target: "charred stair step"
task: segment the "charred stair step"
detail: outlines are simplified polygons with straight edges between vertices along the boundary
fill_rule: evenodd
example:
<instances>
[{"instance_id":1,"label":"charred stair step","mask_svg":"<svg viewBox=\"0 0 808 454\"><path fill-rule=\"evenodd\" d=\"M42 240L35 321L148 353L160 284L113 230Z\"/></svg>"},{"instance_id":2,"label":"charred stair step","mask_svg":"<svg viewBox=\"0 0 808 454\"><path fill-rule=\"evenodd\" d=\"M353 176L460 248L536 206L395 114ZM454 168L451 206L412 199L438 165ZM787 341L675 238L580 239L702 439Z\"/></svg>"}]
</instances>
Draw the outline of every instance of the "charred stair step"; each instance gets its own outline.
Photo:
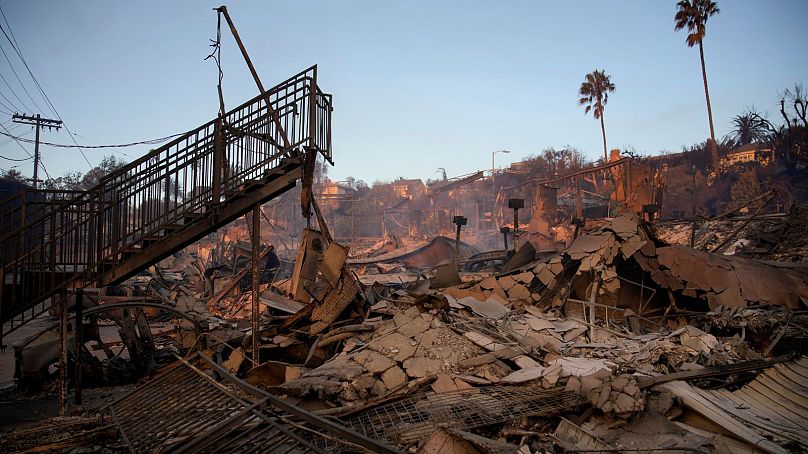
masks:
<instances>
[{"instance_id":1,"label":"charred stair step","mask_svg":"<svg viewBox=\"0 0 808 454\"><path fill-rule=\"evenodd\" d=\"M205 215L204 213L194 212L183 213L183 219L184 225L188 225L193 223L206 216Z\"/></svg>"},{"instance_id":2,"label":"charred stair step","mask_svg":"<svg viewBox=\"0 0 808 454\"><path fill-rule=\"evenodd\" d=\"M172 234L183 228L184 226L183 224L173 223L164 224L161 228L162 231L164 236L167 236Z\"/></svg>"},{"instance_id":3,"label":"charred stair step","mask_svg":"<svg viewBox=\"0 0 808 454\"><path fill-rule=\"evenodd\" d=\"M247 192L239 188L234 188L236 189L232 189L226 190L224 193L226 201L227 200L231 200L236 198L243 197L246 193Z\"/></svg>"},{"instance_id":4,"label":"charred stair step","mask_svg":"<svg viewBox=\"0 0 808 454\"><path fill-rule=\"evenodd\" d=\"M126 260L144 251L143 247L132 246L128 246L120 249L119 252L123 260Z\"/></svg>"},{"instance_id":5,"label":"charred stair step","mask_svg":"<svg viewBox=\"0 0 808 454\"><path fill-rule=\"evenodd\" d=\"M164 236L152 235L146 235L139 240L139 243L144 249L153 245L164 239Z\"/></svg>"}]
</instances>

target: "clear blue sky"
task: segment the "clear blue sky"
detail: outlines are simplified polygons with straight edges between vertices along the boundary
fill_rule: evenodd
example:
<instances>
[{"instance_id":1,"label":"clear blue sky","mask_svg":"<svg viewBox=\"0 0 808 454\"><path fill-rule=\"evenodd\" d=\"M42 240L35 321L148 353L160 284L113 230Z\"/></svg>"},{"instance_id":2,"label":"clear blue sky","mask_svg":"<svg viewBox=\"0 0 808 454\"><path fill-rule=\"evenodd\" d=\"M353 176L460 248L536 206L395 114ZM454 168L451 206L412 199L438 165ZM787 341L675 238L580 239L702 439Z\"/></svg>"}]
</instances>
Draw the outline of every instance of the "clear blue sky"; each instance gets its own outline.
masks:
<instances>
[{"instance_id":1,"label":"clear blue sky","mask_svg":"<svg viewBox=\"0 0 808 454\"><path fill-rule=\"evenodd\" d=\"M674 1L386 1L289 1L229 1L228 8L266 86L317 63L321 87L334 95L334 166L329 173L336 180L351 176L370 182L398 177L436 177L435 169L444 166L450 176L490 167L491 150L510 149L511 155L497 155L498 167L550 146L573 145L595 160L602 152L599 124L577 105L577 90L587 71L604 68L617 87L604 113L609 147L633 147L640 152L676 151L709 136L697 48L686 48L684 32L673 31ZM151 139L191 129L214 117L217 109L215 65L203 60L215 31L217 1L121 2L91 0L0 2L29 65L79 143L102 144ZM752 104L778 122L777 93L799 81L808 81L808 2L801 0L756 1L719 0L720 14L710 19L705 49L717 136L729 132L731 118ZM231 108L258 93L230 35L225 32L223 49L225 102ZM43 160L52 177L70 170L87 171L89 167L77 150L43 147ZM0 92L16 104L32 106L1 54L0 71L13 90L0 81ZM16 143L0 138L0 155L19 159L26 156ZM15 66L35 101L43 105L23 67ZM43 134L43 140L69 143L65 130ZM111 151L85 151L93 165ZM0 44L16 65L10 46L0 34ZM146 150L122 149L132 159ZM29 176L33 167L28 161L18 168ZM8 114L0 114L0 122L10 126ZM0 159L2 169L17 164ZM13 130L33 136L24 126Z\"/></svg>"}]
</instances>

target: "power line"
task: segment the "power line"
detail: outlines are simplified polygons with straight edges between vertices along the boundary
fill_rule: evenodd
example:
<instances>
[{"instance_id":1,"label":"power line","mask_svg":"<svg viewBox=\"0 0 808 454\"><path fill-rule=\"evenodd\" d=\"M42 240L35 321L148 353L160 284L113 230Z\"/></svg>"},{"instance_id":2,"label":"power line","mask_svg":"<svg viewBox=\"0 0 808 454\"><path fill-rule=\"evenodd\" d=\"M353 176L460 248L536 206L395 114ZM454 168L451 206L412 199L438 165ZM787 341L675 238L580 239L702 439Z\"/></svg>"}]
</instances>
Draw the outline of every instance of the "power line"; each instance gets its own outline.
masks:
<instances>
[{"instance_id":1,"label":"power line","mask_svg":"<svg viewBox=\"0 0 808 454\"><path fill-rule=\"evenodd\" d=\"M1 97L6 100L6 102L12 106L12 107L0 102L0 105L10 110L20 111L23 109L21 109L17 106L10 100L1 92L0 93L0 97ZM3 76L1 75L0 75L1 78ZM3 80L5 81L4 77Z\"/></svg>"},{"instance_id":2,"label":"power line","mask_svg":"<svg viewBox=\"0 0 808 454\"><path fill-rule=\"evenodd\" d=\"M14 140L26 154L32 159L34 158L34 157L15 137ZM42 169L48 178L48 179L52 179L44 165L44 163L40 161L39 165ZM8 133L8 129L2 124L0 124L0 127Z\"/></svg>"},{"instance_id":3,"label":"power line","mask_svg":"<svg viewBox=\"0 0 808 454\"><path fill-rule=\"evenodd\" d=\"M31 157L25 158L20 159L10 158L0 155L0 159L1 158L9 161L20 162L28 161L34 158Z\"/></svg>"},{"instance_id":4,"label":"power line","mask_svg":"<svg viewBox=\"0 0 808 454\"><path fill-rule=\"evenodd\" d=\"M164 137L153 139L122 144L104 145L96 145L60 144L40 141L39 144L60 148L82 148L93 149L116 148L122 148L140 145L152 145L162 143L174 138L184 135L186 133L180 133ZM0 134L22 142L31 143L35 143L34 140L12 135L7 132L0 132Z\"/></svg>"},{"instance_id":5,"label":"power line","mask_svg":"<svg viewBox=\"0 0 808 454\"><path fill-rule=\"evenodd\" d=\"M16 52L25 66L28 71L31 75L39 90L42 91L42 90L32 73L28 67L27 63L22 56L20 49L21 49L18 43L11 27L7 19L1 6L0 7L0 15L5 23L13 41L12 47ZM34 103L38 110L42 110L39 106L33 99L25 88L25 87L20 80L21 84L28 95ZM10 60L6 55L6 58L12 68L16 76L16 71L14 71L14 65L10 61ZM11 43L11 39L9 42Z\"/></svg>"},{"instance_id":6,"label":"power line","mask_svg":"<svg viewBox=\"0 0 808 454\"><path fill-rule=\"evenodd\" d=\"M9 138L0 144L0 146L2 146L12 141L18 139L13 138ZM27 135L31 134L32 130L18 136L16 136L21 138ZM21 126L19 124L14 124L13 126L17 127ZM9 128L6 130L10 131L15 128Z\"/></svg>"},{"instance_id":7,"label":"power line","mask_svg":"<svg viewBox=\"0 0 808 454\"><path fill-rule=\"evenodd\" d=\"M20 59L23 63L45 101L62 124L65 129L88 165L91 170L93 167L81 146L79 146L72 133L63 120L61 116L47 95L30 68L17 45L15 43L9 36L4 27L0 23L0 30L16 52ZM14 33L6 20L7 27L12 34Z\"/></svg>"},{"instance_id":8,"label":"power line","mask_svg":"<svg viewBox=\"0 0 808 454\"><path fill-rule=\"evenodd\" d=\"M31 110L19 97L14 90L7 81L4 76L0 72L0 78L6 85L9 89L11 93L21 104L25 109L26 110ZM2 51L2 46L0 46L0 51Z\"/></svg>"},{"instance_id":9,"label":"power line","mask_svg":"<svg viewBox=\"0 0 808 454\"><path fill-rule=\"evenodd\" d=\"M20 85L37 110L41 111L42 110L36 102L32 97L25 86L22 82L15 69L13 64L11 62L2 46L0 46L0 50L11 68L14 75L18 81ZM22 100L18 97L17 98L22 104ZM11 89L10 84L9 87ZM17 96L15 92L15 96Z\"/></svg>"},{"instance_id":10,"label":"power line","mask_svg":"<svg viewBox=\"0 0 808 454\"><path fill-rule=\"evenodd\" d=\"M32 102L37 109L41 111L42 110L30 94L24 84L23 84L10 60L3 50L3 53L5 57L11 67L14 74L23 89L28 97ZM9 24L1 7L0 8L0 13L6 25L10 32L15 45L19 48L19 46Z\"/></svg>"},{"instance_id":11,"label":"power line","mask_svg":"<svg viewBox=\"0 0 808 454\"><path fill-rule=\"evenodd\" d=\"M62 125L62 121L45 118L38 114L35 116L22 115L16 114L12 117L12 122L36 126L36 133L34 157L34 164L33 185L34 189L38 189L38 171L40 159L39 144L40 146L40 130L46 127L50 130L54 128L58 131Z\"/></svg>"}]
</instances>

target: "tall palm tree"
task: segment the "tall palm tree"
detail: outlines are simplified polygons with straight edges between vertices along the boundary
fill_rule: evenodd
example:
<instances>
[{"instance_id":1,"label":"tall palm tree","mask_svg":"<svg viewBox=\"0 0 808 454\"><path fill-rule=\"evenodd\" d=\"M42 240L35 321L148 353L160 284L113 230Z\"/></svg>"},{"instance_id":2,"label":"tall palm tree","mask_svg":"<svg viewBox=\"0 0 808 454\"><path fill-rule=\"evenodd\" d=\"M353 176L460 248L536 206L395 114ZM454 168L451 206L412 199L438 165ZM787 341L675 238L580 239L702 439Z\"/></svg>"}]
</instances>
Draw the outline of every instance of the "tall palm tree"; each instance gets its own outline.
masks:
<instances>
[{"instance_id":1,"label":"tall palm tree","mask_svg":"<svg viewBox=\"0 0 808 454\"><path fill-rule=\"evenodd\" d=\"M703 40L706 34L706 21L712 16L720 12L715 1L708 0L682 0L677 3L677 11L675 17L675 31L687 28L688 32L686 40L688 47L692 47L697 44L699 48L703 80L707 106L710 131L712 142L710 147L714 166L717 165L718 159L710 100L709 95L705 63L704 59Z\"/></svg>"},{"instance_id":2,"label":"tall palm tree","mask_svg":"<svg viewBox=\"0 0 808 454\"><path fill-rule=\"evenodd\" d=\"M585 114L592 110L595 120L599 119L601 124L604 152L604 163L609 160L607 148L603 115L604 111L604 107L608 100L608 94L615 91L615 85L610 81L610 76L606 74L604 70L596 70L585 76L585 80L581 85L579 91L580 98L579 105L585 105Z\"/></svg>"}]
</instances>

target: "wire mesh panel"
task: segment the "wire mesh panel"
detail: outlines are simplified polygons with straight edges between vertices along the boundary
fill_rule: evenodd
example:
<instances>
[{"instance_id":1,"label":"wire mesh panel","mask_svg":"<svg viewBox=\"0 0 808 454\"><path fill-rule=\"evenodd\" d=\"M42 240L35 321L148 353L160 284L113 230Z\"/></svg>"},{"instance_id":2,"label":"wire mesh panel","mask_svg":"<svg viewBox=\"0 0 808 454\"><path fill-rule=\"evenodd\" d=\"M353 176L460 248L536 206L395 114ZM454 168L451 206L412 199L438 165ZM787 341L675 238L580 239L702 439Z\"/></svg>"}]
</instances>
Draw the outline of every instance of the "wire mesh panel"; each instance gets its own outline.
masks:
<instances>
[{"instance_id":1,"label":"wire mesh panel","mask_svg":"<svg viewBox=\"0 0 808 454\"><path fill-rule=\"evenodd\" d=\"M201 367L211 367L205 371L183 360L157 378L110 405L107 409L132 452L156 452L197 453L246 452L291 453L349 451L395 453L395 449L356 433L336 422L323 419L290 404L282 404L279 399L245 383L225 371L202 355L196 354L191 360L198 360ZM213 375L220 377L220 381L214 380Z\"/></svg>"},{"instance_id":2,"label":"wire mesh panel","mask_svg":"<svg viewBox=\"0 0 808 454\"><path fill-rule=\"evenodd\" d=\"M179 442L236 414L244 409L245 404L232 398L207 379L189 367L179 364L154 381L136 390L110 407L114 419L121 429L123 435L134 452L154 451L171 440L175 443Z\"/></svg>"},{"instance_id":3,"label":"wire mesh panel","mask_svg":"<svg viewBox=\"0 0 808 454\"><path fill-rule=\"evenodd\" d=\"M576 393L557 390L546 390L529 387L495 386L486 386L472 389L435 394L424 394L369 409L346 420L345 424L358 432L377 439L385 439L393 443L405 445L427 437L438 425L465 430L513 420L520 417L533 416L552 416L581 405L584 399Z\"/></svg>"}]
</instances>

